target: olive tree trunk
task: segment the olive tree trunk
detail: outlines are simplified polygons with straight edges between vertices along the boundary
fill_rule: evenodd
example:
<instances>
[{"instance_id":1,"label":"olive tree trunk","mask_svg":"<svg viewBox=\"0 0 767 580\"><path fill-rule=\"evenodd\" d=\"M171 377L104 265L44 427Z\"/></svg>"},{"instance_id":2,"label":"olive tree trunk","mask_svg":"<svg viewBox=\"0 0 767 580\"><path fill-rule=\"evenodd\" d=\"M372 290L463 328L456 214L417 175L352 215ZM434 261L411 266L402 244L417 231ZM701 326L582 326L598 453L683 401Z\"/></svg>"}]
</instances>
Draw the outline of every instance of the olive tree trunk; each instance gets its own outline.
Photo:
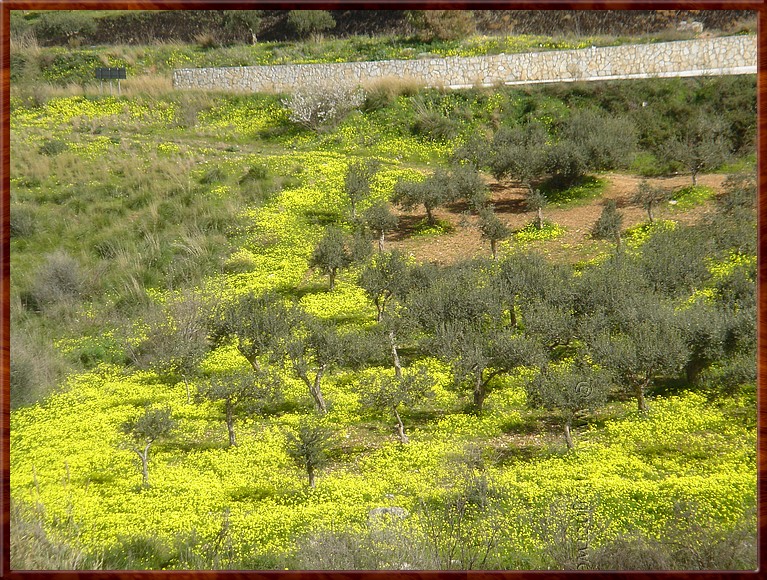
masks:
<instances>
[{"instance_id":1,"label":"olive tree trunk","mask_svg":"<svg viewBox=\"0 0 767 580\"><path fill-rule=\"evenodd\" d=\"M317 410L324 414L327 413L327 408L321 390L321 381L327 366L328 365L321 365L318 369L313 381L310 381L308 377L305 374L301 377L307 385L315 404Z\"/></svg>"},{"instance_id":2,"label":"olive tree trunk","mask_svg":"<svg viewBox=\"0 0 767 580\"><path fill-rule=\"evenodd\" d=\"M151 441L144 447L143 451L133 448L133 450L139 457L141 461L142 467L142 485L145 487L149 487L148 470L148 460L149 450L152 443Z\"/></svg>"},{"instance_id":3,"label":"olive tree trunk","mask_svg":"<svg viewBox=\"0 0 767 580\"><path fill-rule=\"evenodd\" d=\"M473 393L473 401L475 409L479 412L481 412L483 407L484 402L487 396L487 391L485 387L486 383L483 380L483 369L480 368L475 371L475 381Z\"/></svg>"},{"instance_id":4,"label":"olive tree trunk","mask_svg":"<svg viewBox=\"0 0 767 580\"><path fill-rule=\"evenodd\" d=\"M402 368L397 349L395 339L394 331L389 331L389 336L392 352L394 368L395 368L395 375L398 380L402 380Z\"/></svg>"},{"instance_id":5,"label":"olive tree trunk","mask_svg":"<svg viewBox=\"0 0 767 580\"><path fill-rule=\"evenodd\" d=\"M234 413L233 404L228 399L226 402L226 422L228 433L230 446L235 446L237 445L235 433L234 428Z\"/></svg>"},{"instance_id":6,"label":"olive tree trunk","mask_svg":"<svg viewBox=\"0 0 767 580\"><path fill-rule=\"evenodd\" d=\"M399 439L401 443L406 444L409 442L409 439L405 433L404 425L398 412L396 406L392 406L393 412L397 421L397 430Z\"/></svg>"},{"instance_id":7,"label":"olive tree trunk","mask_svg":"<svg viewBox=\"0 0 767 580\"><path fill-rule=\"evenodd\" d=\"M574 445L571 431L572 425L572 416L568 415L565 419L564 429L565 439L568 449L573 449Z\"/></svg>"}]
</instances>

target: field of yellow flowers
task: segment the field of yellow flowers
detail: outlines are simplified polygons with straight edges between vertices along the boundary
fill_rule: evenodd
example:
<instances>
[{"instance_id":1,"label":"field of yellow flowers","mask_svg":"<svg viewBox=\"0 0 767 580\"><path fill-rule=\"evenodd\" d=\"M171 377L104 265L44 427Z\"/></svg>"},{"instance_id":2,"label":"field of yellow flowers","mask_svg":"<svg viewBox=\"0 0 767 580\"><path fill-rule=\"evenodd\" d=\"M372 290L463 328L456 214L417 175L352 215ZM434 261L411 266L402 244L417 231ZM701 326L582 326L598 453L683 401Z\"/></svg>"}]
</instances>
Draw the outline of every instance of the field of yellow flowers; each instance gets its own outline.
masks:
<instances>
[{"instance_id":1,"label":"field of yellow flowers","mask_svg":"<svg viewBox=\"0 0 767 580\"><path fill-rule=\"evenodd\" d=\"M401 411L410 424L408 445L397 442L392 418L361 405L358 386L364 376L388 371L378 368L330 371L323 386L330 411L318 421L334 433L330 460L311 489L287 451L288 435L315 417L302 383L283 372L285 402L278 413L238 417L238 446L229 447L221 402L188 399L184 381L130 365L126 350L146 332L139 312L175 299L184 284L227 303L246 293L275 289L295 291L301 308L311 314L361 328L375 324L376 311L351 270L342 274L333 293L326 290L324 278L309 268L311 252L323 233L322 220L344 220L344 178L351 163L363 157L380 160L366 205L389 198L398 179L416 179L445 160L466 136L434 141L398 131L384 116L357 114L332 131L318 134L292 129L286 109L276 97L210 96L198 112L177 97L56 97L38 105L17 99L11 103L11 204L28 229L14 235L11 247L12 287L20 305L46 255L64 249L82 265L85 281L80 300L37 314L15 309L14 330L50 338L54 355L73 364L54 390L37 401L16 406L11 413L11 501L40 522L48 541L68 545L94 566L166 568L284 568L310 566L310 540L341 532L371 541L371 509L396 506L416 515L473 481L491 482L493 502L482 516L464 514L479 539L501 534L484 566L502 568L544 568L558 565L550 542L586 509L589 542L595 548L632 533L654 539L677 520L680 509L692 509L700 527L725 531L737 528L753 512L756 492L754 399L743 394L714 407L702 394L683 392L653 400L648 414L638 413L630 402L611 402L579 429L577 449L567 452L558 434L548 429L546 412L529 410L523 383L538 371L527 367L498 381L482 415L464 413L465 401L453 389L449 364L430 356L412 364L428 371L434 383L429 401ZM171 408L176 430L153 446L149 464L151 486L142 486L140 464L120 426L139 416L146 405ZM223 375L249 366L232 344L222 344L201 363L201 376ZM397 534L377 537L378 546L402 550L402 538L415 538L431 521L410 516L393 524ZM244 177L254 166L281 182L261 197L249 192ZM563 233L554 224L546 231L521 230L509 245L556 237ZM480 566L466 554L448 559L444 567ZM713 273L738 267L742 255L711 266ZM482 545L456 535L466 550L481 551ZM193 392L203 378L192 378ZM492 100L474 106L494 107Z\"/></svg>"}]
</instances>

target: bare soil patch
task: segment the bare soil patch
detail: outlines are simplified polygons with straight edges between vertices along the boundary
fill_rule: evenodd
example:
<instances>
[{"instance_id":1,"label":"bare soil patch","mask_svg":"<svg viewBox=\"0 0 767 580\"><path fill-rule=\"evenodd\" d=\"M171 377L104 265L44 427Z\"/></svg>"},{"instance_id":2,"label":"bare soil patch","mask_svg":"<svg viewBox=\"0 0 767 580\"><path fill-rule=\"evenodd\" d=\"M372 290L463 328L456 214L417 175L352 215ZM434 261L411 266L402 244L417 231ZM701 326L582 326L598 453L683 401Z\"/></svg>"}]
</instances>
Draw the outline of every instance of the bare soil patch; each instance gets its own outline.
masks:
<instances>
[{"instance_id":1,"label":"bare soil patch","mask_svg":"<svg viewBox=\"0 0 767 580\"><path fill-rule=\"evenodd\" d=\"M607 173L600 176L608 183L602 196L567 208L549 208L544 210L545 219L565 227L566 233L556 240L531 243L531 247L536 247L555 258L571 261L586 259L604 249L606 242L590 240L590 229L600 216L605 199L615 199L624 217L624 228L629 228L647 220L647 212L642 208L631 204L630 199L643 177L616 173ZM389 247L414 255L422 260L448 264L467 259L480 254L489 254L489 243L481 238L477 216L467 214L468 209L465 203L456 203L434 211L435 216L440 220L449 221L455 228L453 232L440 235L416 235L416 226L424 217L425 213L415 212L411 213L397 212L400 222L399 228L389 236ZM492 203L499 218L513 230L519 230L534 219L534 212L525 211L523 202L525 189L521 184L488 178ZM696 222L711 208L709 203L684 211L674 210L672 205L666 204L654 211L655 219L672 219L686 223ZM648 178L650 184L672 189L692 184L689 176L682 175L664 178ZM698 183L720 191L726 176L719 174L699 175ZM575 246L581 246L578 252L571 251Z\"/></svg>"}]
</instances>

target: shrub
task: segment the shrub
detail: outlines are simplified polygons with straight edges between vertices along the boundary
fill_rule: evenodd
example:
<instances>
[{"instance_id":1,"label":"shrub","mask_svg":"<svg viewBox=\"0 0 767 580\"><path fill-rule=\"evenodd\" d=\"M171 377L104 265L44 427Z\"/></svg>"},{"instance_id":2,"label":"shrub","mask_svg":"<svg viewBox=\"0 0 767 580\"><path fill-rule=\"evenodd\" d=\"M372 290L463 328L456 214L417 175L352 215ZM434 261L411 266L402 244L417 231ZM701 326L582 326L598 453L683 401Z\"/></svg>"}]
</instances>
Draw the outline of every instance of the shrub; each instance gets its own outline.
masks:
<instances>
[{"instance_id":1,"label":"shrub","mask_svg":"<svg viewBox=\"0 0 767 580\"><path fill-rule=\"evenodd\" d=\"M12 44L28 37L31 31L31 25L24 15L21 11L10 11L10 35Z\"/></svg>"},{"instance_id":2,"label":"shrub","mask_svg":"<svg viewBox=\"0 0 767 580\"><path fill-rule=\"evenodd\" d=\"M76 37L92 34L96 29L96 23L91 12L87 11L73 10L63 11L45 11L34 24L34 31L38 39L50 43L64 40L68 41Z\"/></svg>"},{"instance_id":3,"label":"shrub","mask_svg":"<svg viewBox=\"0 0 767 580\"><path fill-rule=\"evenodd\" d=\"M476 28L473 11L469 10L415 10L408 12L408 19L410 23L418 32L419 38L425 41L431 41L435 39L444 40L455 40L463 38L475 32Z\"/></svg>"},{"instance_id":4,"label":"shrub","mask_svg":"<svg viewBox=\"0 0 767 580\"><path fill-rule=\"evenodd\" d=\"M455 137L458 133L458 125L456 121L445 116L437 111L429 110L422 110L416 112L416 117L411 126L411 132L416 135L421 135L432 140L449 140Z\"/></svg>"},{"instance_id":5,"label":"shrub","mask_svg":"<svg viewBox=\"0 0 767 580\"><path fill-rule=\"evenodd\" d=\"M757 196L756 175L752 173L748 174L740 173L729 175L726 179L723 186L723 192L715 198L716 207L721 213L729 215L735 215L739 210L744 209L751 210L755 207Z\"/></svg>"},{"instance_id":6,"label":"shrub","mask_svg":"<svg viewBox=\"0 0 767 580\"><path fill-rule=\"evenodd\" d=\"M206 50L216 48L220 45L216 37L212 34L208 32L204 32L206 33L201 33L195 36L195 41L201 49Z\"/></svg>"},{"instance_id":7,"label":"shrub","mask_svg":"<svg viewBox=\"0 0 767 580\"><path fill-rule=\"evenodd\" d=\"M359 107L364 101L364 93L359 87L320 85L299 88L292 96L282 101L284 105L290 109L290 120L311 130L317 131L323 128L332 128L343 120L350 112Z\"/></svg>"},{"instance_id":8,"label":"shrub","mask_svg":"<svg viewBox=\"0 0 767 580\"><path fill-rule=\"evenodd\" d=\"M330 12L322 10L291 10L288 15L288 23L300 36L305 37L311 34L317 34L329 29L335 27L336 23Z\"/></svg>"},{"instance_id":9,"label":"shrub","mask_svg":"<svg viewBox=\"0 0 767 580\"><path fill-rule=\"evenodd\" d=\"M48 140L38 149L39 153L48 156L54 156L59 154L63 152L67 149L67 144L60 140L56 139Z\"/></svg>"},{"instance_id":10,"label":"shrub","mask_svg":"<svg viewBox=\"0 0 767 580\"><path fill-rule=\"evenodd\" d=\"M225 172L219 167L214 167L205 171L205 173L200 177L199 182L202 184L208 184L217 183L223 181L226 177Z\"/></svg>"},{"instance_id":11,"label":"shrub","mask_svg":"<svg viewBox=\"0 0 767 580\"><path fill-rule=\"evenodd\" d=\"M12 238L17 238L29 236L35 233L37 221L35 211L31 207L18 203L13 203L10 209L10 233Z\"/></svg>"},{"instance_id":12,"label":"shrub","mask_svg":"<svg viewBox=\"0 0 767 580\"><path fill-rule=\"evenodd\" d=\"M253 164L248 170L240 179L238 183L241 185L264 180L268 177L269 173L268 167L261 164Z\"/></svg>"},{"instance_id":13,"label":"shrub","mask_svg":"<svg viewBox=\"0 0 767 580\"><path fill-rule=\"evenodd\" d=\"M43 306L75 299L81 296L85 286L85 276L77 260L64 251L60 250L46 256L45 262L35 272L30 293L35 305Z\"/></svg>"},{"instance_id":14,"label":"shrub","mask_svg":"<svg viewBox=\"0 0 767 580\"><path fill-rule=\"evenodd\" d=\"M157 570L166 569L172 562L173 556L172 551L164 542L155 536L140 536L136 537L118 537L118 544L110 548L104 555L103 568L116 570L133 569Z\"/></svg>"}]
</instances>

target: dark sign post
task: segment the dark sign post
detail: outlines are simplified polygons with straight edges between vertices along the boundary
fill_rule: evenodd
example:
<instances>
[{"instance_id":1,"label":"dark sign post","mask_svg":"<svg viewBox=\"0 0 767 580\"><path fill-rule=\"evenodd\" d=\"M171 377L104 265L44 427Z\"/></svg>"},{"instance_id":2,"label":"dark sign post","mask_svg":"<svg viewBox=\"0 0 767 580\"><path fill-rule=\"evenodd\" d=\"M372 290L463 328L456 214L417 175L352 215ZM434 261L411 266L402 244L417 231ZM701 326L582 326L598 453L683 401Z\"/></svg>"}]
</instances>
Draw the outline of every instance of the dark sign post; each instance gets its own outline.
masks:
<instances>
[{"instance_id":1,"label":"dark sign post","mask_svg":"<svg viewBox=\"0 0 767 580\"><path fill-rule=\"evenodd\" d=\"M118 95L121 93L120 80L127 78L125 67L119 68L97 67L95 70L96 79L100 80L101 91L103 94L103 80L110 80L110 94L113 94L113 86L112 81L117 79L118 89Z\"/></svg>"}]
</instances>

